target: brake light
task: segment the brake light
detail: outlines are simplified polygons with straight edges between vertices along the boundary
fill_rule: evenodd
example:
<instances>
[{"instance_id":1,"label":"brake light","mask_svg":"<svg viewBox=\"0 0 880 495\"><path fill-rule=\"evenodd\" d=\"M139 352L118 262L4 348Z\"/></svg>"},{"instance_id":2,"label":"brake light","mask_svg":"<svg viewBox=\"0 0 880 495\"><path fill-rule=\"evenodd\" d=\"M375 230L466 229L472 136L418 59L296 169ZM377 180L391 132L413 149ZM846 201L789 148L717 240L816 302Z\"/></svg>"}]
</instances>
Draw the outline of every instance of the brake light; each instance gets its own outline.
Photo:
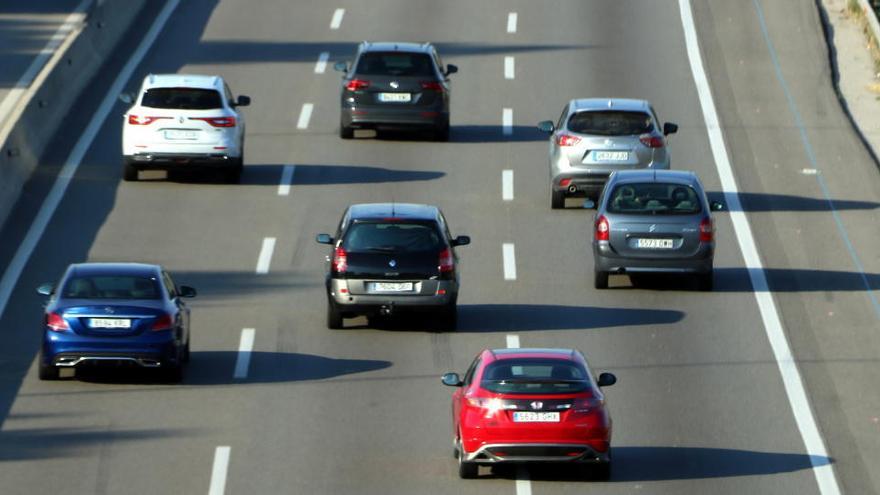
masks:
<instances>
[{"instance_id":1,"label":"brake light","mask_svg":"<svg viewBox=\"0 0 880 495\"><path fill-rule=\"evenodd\" d=\"M607 219L604 215L600 215L597 219L595 225L595 239L598 241L608 241L609 237L610 225Z\"/></svg>"},{"instance_id":2,"label":"brake light","mask_svg":"<svg viewBox=\"0 0 880 495\"><path fill-rule=\"evenodd\" d=\"M567 134L561 133L556 135L555 141L558 146L564 147L573 146L579 143L582 140L578 137Z\"/></svg>"},{"instance_id":3,"label":"brake light","mask_svg":"<svg viewBox=\"0 0 880 495\"><path fill-rule=\"evenodd\" d=\"M571 178L565 178L560 180L560 187L565 188L566 188L571 184L572 180Z\"/></svg>"},{"instance_id":4,"label":"brake light","mask_svg":"<svg viewBox=\"0 0 880 495\"><path fill-rule=\"evenodd\" d=\"M435 81L424 81L420 83L421 85L422 89L432 91L443 92L443 86L439 82Z\"/></svg>"},{"instance_id":5,"label":"brake light","mask_svg":"<svg viewBox=\"0 0 880 495\"><path fill-rule=\"evenodd\" d=\"M332 267L334 272L339 273L345 273L347 269L347 254L345 250L341 247L337 247L335 250L334 255L332 262Z\"/></svg>"},{"instance_id":6,"label":"brake light","mask_svg":"<svg viewBox=\"0 0 880 495\"><path fill-rule=\"evenodd\" d=\"M573 408L576 412L583 413L589 413L602 406L602 401L591 397L592 398L586 398L574 400Z\"/></svg>"},{"instance_id":7,"label":"brake light","mask_svg":"<svg viewBox=\"0 0 880 495\"><path fill-rule=\"evenodd\" d=\"M352 79L347 83L346 88L349 91L355 91L364 89L369 88L370 82L366 80L356 79Z\"/></svg>"},{"instance_id":8,"label":"brake light","mask_svg":"<svg viewBox=\"0 0 880 495\"><path fill-rule=\"evenodd\" d=\"M699 227L699 238L700 242L712 242L714 239L714 223L711 217L704 217L701 221Z\"/></svg>"},{"instance_id":9,"label":"brake light","mask_svg":"<svg viewBox=\"0 0 880 495\"><path fill-rule=\"evenodd\" d=\"M221 117L191 117L190 120L199 120L204 121L214 127L235 127L236 123L235 117L231 116L225 116Z\"/></svg>"},{"instance_id":10,"label":"brake light","mask_svg":"<svg viewBox=\"0 0 880 495\"><path fill-rule=\"evenodd\" d=\"M152 123L157 120L165 119L169 119L172 117L146 116L130 114L128 117L128 124L133 125L148 125Z\"/></svg>"},{"instance_id":11,"label":"brake light","mask_svg":"<svg viewBox=\"0 0 880 495\"><path fill-rule=\"evenodd\" d=\"M446 248L440 252L439 257L439 263L438 268L441 273L446 273L454 271L454 259L450 248Z\"/></svg>"},{"instance_id":12,"label":"brake light","mask_svg":"<svg viewBox=\"0 0 880 495\"><path fill-rule=\"evenodd\" d=\"M59 332L71 329L70 328L67 322L61 315L57 313L51 312L46 315L46 325L53 331Z\"/></svg>"},{"instance_id":13,"label":"brake light","mask_svg":"<svg viewBox=\"0 0 880 495\"><path fill-rule=\"evenodd\" d=\"M501 399L497 398L466 397L467 402L470 406L485 410L484 418L490 418L499 411L507 409L516 409L515 404L506 404Z\"/></svg>"},{"instance_id":14,"label":"brake light","mask_svg":"<svg viewBox=\"0 0 880 495\"><path fill-rule=\"evenodd\" d=\"M151 331L163 331L172 329L173 325L173 321L171 315L168 314L164 314L159 316L153 324Z\"/></svg>"},{"instance_id":15,"label":"brake light","mask_svg":"<svg viewBox=\"0 0 880 495\"><path fill-rule=\"evenodd\" d=\"M639 139L641 143L650 148L661 148L665 146L665 142L662 136L655 135L650 133L640 135Z\"/></svg>"}]
</instances>

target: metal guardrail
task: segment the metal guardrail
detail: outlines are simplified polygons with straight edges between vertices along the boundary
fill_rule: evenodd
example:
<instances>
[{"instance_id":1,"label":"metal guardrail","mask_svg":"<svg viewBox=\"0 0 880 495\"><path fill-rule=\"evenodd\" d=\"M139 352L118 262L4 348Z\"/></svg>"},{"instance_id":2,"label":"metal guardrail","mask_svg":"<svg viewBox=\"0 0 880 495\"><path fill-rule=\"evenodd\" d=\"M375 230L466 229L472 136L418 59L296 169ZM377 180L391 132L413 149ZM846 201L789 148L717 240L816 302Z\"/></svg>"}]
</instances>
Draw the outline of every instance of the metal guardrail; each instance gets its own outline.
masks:
<instances>
[{"instance_id":1,"label":"metal guardrail","mask_svg":"<svg viewBox=\"0 0 880 495\"><path fill-rule=\"evenodd\" d=\"M859 5L865 14L868 26L877 42L880 43L880 23L878 23L878 16L880 16L880 0L858 0Z\"/></svg>"}]
</instances>

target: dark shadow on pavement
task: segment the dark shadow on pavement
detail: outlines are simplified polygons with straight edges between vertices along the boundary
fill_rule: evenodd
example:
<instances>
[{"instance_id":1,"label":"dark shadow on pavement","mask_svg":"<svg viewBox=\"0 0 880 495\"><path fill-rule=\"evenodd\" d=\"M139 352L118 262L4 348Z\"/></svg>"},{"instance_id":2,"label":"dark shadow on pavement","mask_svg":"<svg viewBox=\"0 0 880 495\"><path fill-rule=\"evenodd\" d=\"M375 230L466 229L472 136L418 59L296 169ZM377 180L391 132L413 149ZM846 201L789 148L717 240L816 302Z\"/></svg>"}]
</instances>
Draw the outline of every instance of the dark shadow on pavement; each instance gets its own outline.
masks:
<instances>
[{"instance_id":1,"label":"dark shadow on pavement","mask_svg":"<svg viewBox=\"0 0 880 495\"><path fill-rule=\"evenodd\" d=\"M764 268L769 292L807 292L830 291L873 291L880 290L880 275L872 273L863 274L858 272L804 269ZM612 275L609 282L609 290L631 290L635 289L658 290L679 290L698 291L695 278L684 275L652 274L629 275L629 284L625 275ZM740 267L715 268L714 292L754 292L748 269Z\"/></svg>"},{"instance_id":2,"label":"dark shadow on pavement","mask_svg":"<svg viewBox=\"0 0 880 495\"><path fill-rule=\"evenodd\" d=\"M368 184L434 180L445 176L445 172L433 171L403 170L371 166L345 165L308 165L296 164L292 184L293 186L351 184ZM266 185L277 186L280 181L284 165L246 165L241 184L252 185Z\"/></svg>"},{"instance_id":3,"label":"dark shadow on pavement","mask_svg":"<svg viewBox=\"0 0 880 495\"><path fill-rule=\"evenodd\" d=\"M102 429L76 428L27 428L23 429L5 429L0 432L0 462L29 460L76 456L83 454L84 449L95 448L101 445L146 440L153 440L162 438L195 436L198 432L191 429L165 429L161 428L122 430L118 431Z\"/></svg>"},{"instance_id":4,"label":"dark shadow on pavement","mask_svg":"<svg viewBox=\"0 0 880 495\"><path fill-rule=\"evenodd\" d=\"M738 194L743 212L750 212L796 211L801 212L827 212L832 211L832 207L837 210L868 210L880 208L880 202L843 199L832 199L830 203L823 198L816 198L779 194L740 192ZM710 201L719 201L725 204L725 208L730 210L733 208L723 192L711 191L706 194Z\"/></svg>"}]
</instances>

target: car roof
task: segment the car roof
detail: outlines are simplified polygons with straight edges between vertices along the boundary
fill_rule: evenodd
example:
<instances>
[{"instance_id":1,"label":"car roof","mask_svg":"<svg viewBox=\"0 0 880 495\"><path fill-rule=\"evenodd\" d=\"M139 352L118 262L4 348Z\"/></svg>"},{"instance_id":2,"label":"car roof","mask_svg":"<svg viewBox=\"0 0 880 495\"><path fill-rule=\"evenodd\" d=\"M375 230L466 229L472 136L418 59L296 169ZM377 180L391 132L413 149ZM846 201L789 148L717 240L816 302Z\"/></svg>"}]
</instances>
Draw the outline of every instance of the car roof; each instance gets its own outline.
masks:
<instances>
[{"instance_id":1,"label":"car roof","mask_svg":"<svg viewBox=\"0 0 880 495\"><path fill-rule=\"evenodd\" d=\"M103 262L93 262L91 263L80 263L71 265L69 273L72 275L82 276L99 275L119 275L142 276L152 277L162 270L160 266L151 264L137 263Z\"/></svg>"},{"instance_id":2,"label":"car roof","mask_svg":"<svg viewBox=\"0 0 880 495\"><path fill-rule=\"evenodd\" d=\"M650 104L647 100L620 98L585 98L581 99L574 99L569 102L574 112L585 111L605 110L609 109L629 111L650 111Z\"/></svg>"},{"instance_id":3,"label":"car roof","mask_svg":"<svg viewBox=\"0 0 880 495\"><path fill-rule=\"evenodd\" d=\"M559 359L572 361L576 360L577 350L566 348L501 348L499 349L490 349L489 352L494 356L495 360L516 359L526 358Z\"/></svg>"},{"instance_id":4,"label":"car roof","mask_svg":"<svg viewBox=\"0 0 880 495\"><path fill-rule=\"evenodd\" d=\"M385 218L394 218L420 220L435 220L440 210L435 206L423 204L401 203L368 203L366 204L354 204L349 207L349 213L351 220L359 220Z\"/></svg>"},{"instance_id":5,"label":"car roof","mask_svg":"<svg viewBox=\"0 0 880 495\"><path fill-rule=\"evenodd\" d=\"M364 41L361 45L360 52L383 52L394 51L409 52L424 53L431 54L431 43L397 42L386 41L380 42L372 42Z\"/></svg>"},{"instance_id":6,"label":"car roof","mask_svg":"<svg viewBox=\"0 0 880 495\"><path fill-rule=\"evenodd\" d=\"M182 87L188 88L211 89L222 91L223 87L222 77L215 75L179 74L150 74L144 79L143 89Z\"/></svg>"},{"instance_id":7,"label":"car roof","mask_svg":"<svg viewBox=\"0 0 880 495\"><path fill-rule=\"evenodd\" d=\"M698 187L699 181L695 172L686 170L654 170L640 169L638 170L623 170L614 172L609 180L615 183L656 182L672 183L685 185L689 185L693 187Z\"/></svg>"}]
</instances>

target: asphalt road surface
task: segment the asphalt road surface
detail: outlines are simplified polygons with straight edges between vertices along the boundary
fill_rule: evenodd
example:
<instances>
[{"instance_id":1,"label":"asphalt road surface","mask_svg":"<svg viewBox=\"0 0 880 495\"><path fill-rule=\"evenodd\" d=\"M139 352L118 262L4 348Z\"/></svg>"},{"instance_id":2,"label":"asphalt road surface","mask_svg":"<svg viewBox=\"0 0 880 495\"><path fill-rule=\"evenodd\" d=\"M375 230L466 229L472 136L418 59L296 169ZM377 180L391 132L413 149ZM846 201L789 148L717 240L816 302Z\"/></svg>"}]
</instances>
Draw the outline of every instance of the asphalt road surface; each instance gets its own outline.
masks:
<instances>
[{"instance_id":1,"label":"asphalt road surface","mask_svg":"<svg viewBox=\"0 0 880 495\"><path fill-rule=\"evenodd\" d=\"M714 149L692 68L680 4L674 0L444 1L189 1L181 2L125 87L134 90L147 72L222 73L236 94L249 94L246 165L241 186L204 182L194 176L121 183L120 133L123 104L117 103L99 130L15 287L0 321L0 477L4 493L406 493L799 494L880 492L880 366L878 170L854 133L835 96L818 12L812 1L694 1L693 21L726 146ZM629 284L627 277L613 278L609 291L593 290L589 210L550 211L545 137L533 128L538 120L555 119L569 97L616 96L651 99L662 120L677 122L681 130L669 140L675 168L696 170L714 199L725 199L714 153L726 150L740 194L741 211L718 213L715 292L702 293L676 279ZM473 482L457 479L449 416L451 391L438 382L443 371L463 371L479 349L516 344L525 347L577 347L586 353L595 370L614 371L620 382L606 391L614 420L615 465L610 483L594 482L566 469L498 469ZM130 260L161 263L182 283L200 289L193 306L193 358L183 385L159 385L137 374L39 383L33 363L40 337L38 283L56 279L69 262ZM443 208L455 234L470 234L474 243L461 249L460 330L439 334L413 320L373 329L354 319L344 331L324 328L323 247L314 243L315 233L332 231L347 203L390 200L432 203ZM359 40L433 40L445 61L461 67L453 78L452 141L438 144L400 135L342 141L338 136L338 79L331 62L349 58ZM12 259L66 157L141 38L132 35L72 113L41 173L30 182L2 236L0 267ZM774 302L804 387L787 388L758 301ZM808 403L799 416L813 419L828 456L811 456L787 390L805 390ZM745 212L769 288L756 295L751 281L762 272L742 255L748 246L731 221ZM244 329L254 329L250 363L234 376ZM265 238L275 239L267 274L255 273ZM512 199L503 198L503 171L512 171ZM157 2L145 12L144 32L165 3ZM504 108L513 111L510 135L501 124ZM281 188L285 167L294 167L289 190ZM323 74L315 66L324 51L331 61ZM505 57L513 57L512 79L505 76Z\"/></svg>"}]
</instances>

